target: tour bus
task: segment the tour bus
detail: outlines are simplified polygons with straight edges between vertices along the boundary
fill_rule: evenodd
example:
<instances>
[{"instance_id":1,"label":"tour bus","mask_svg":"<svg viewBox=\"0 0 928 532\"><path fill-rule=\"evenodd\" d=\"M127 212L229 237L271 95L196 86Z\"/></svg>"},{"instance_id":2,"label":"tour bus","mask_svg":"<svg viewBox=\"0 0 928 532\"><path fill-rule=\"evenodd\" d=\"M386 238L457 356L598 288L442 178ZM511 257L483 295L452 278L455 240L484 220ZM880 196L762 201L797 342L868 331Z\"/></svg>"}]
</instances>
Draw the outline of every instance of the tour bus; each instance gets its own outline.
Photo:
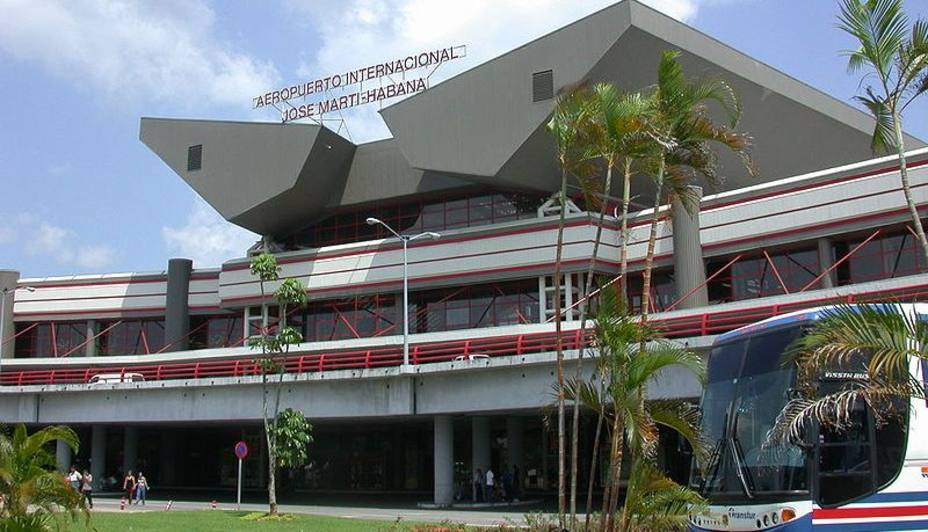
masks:
<instances>
[{"instance_id":1,"label":"tour bus","mask_svg":"<svg viewBox=\"0 0 928 532\"><path fill-rule=\"evenodd\" d=\"M928 413L925 401L899 399L895 415L877 424L870 409L856 404L851 428L839 432L825 427L812 427L797 445L778 446L765 445L766 436L795 388L795 364L789 364L785 353L792 342L824 315L825 307L775 317L719 336L708 355L707 382L702 395L700 430L711 452L703 471L694 465L690 484L710 502L708 513L690 516L690 531L822 530L863 531L928 530ZM822 389L839 389L850 378L866 378L866 372L847 370L823 373ZM903 305L904 310L928 318L928 304ZM925 368L921 361L913 361L912 373L923 381Z\"/></svg>"}]
</instances>

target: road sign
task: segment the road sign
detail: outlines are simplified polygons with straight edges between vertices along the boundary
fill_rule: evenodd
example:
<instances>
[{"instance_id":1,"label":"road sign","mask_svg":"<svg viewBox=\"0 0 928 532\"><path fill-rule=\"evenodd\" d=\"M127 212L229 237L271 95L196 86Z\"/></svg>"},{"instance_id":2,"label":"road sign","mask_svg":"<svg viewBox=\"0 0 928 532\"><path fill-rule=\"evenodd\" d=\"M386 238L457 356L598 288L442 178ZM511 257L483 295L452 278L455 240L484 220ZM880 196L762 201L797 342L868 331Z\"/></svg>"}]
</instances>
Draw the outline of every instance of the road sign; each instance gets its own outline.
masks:
<instances>
[{"instance_id":1,"label":"road sign","mask_svg":"<svg viewBox=\"0 0 928 532\"><path fill-rule=\"evenodd\" d=\"M235 444L234 449L235 456L240 460L246 459L249 451L247 443L244 441L240 441Z\"/></svg>"},{"instance_id":2,"label":"road sign","mask_svg":"<svg viewBox=\"0 0 928 532\"><path fill-rule=\"evenodd\" d=\"M234 449L235 456L238 458L238 472L237 495L237 509L240 510L241 498L242 476L242 462L247 456L249 451L247 443L244 441L240 441L235 444Z\"/></svg>"}]
</instances>

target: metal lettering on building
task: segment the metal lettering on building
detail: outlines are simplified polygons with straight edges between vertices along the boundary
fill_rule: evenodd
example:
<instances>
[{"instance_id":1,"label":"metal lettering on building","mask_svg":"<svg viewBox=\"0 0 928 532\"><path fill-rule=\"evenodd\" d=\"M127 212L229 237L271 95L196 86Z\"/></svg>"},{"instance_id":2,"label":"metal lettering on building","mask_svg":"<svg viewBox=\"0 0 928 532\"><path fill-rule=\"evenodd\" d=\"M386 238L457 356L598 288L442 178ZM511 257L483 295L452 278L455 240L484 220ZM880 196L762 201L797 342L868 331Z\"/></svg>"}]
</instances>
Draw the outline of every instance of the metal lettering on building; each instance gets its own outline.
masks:
<instances>
[{"instance_id":1,"label":"metal lettering on building","mask_svg":"<svg viewBox=\"0 0 928 532\"><path fill-rule=\"evenodd\" d=\"M253 98L253 109L271 106L280 111L282 122L314 117L318 115L416 93L428 89L428 77L443 63L466 56L466 46L458 45L425 52L316 79L271 91ZM294 105L290 100L309 97L317 94L323 99ZM426 69L431 68L428 74L407 78L407 73ZM341 89L343 93L339 95L332 94L332 89ZM365 82L372 82L376 80L381 81L376 86L372 83L365 87ZM401 75L400 79L393 78Z\"/></svg>"}]
</instances>

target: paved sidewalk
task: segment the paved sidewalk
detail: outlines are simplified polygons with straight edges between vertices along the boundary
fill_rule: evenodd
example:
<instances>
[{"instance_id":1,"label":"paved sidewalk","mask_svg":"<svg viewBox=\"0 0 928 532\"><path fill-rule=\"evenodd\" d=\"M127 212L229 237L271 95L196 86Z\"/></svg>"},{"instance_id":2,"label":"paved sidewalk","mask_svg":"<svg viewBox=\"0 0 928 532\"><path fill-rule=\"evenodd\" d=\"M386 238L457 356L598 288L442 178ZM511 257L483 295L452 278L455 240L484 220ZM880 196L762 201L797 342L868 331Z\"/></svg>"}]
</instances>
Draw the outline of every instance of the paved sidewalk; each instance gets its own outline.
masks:
<instances>
[{"instance_id":1,"label":"paved sidewalk","mask_svg":"<svg viewBox=\"0 0 928 532\"><path fill-rule=\"evenodd\" d=\"M439 522L446 520L473 525L491 525L508 522L523 523L524 512L514 509L488 509L488 511L445 509L388 508L372 507L351 507L330 505L303 505L281 504L280 511L287 513L301 513L348 518L392 521L400 517L404 521ZM124 512L139 512L164 511L167 505L166 500L148 499L146 506L126 505ZM110 497L100 497L95 499L94 511L119 512L120 499ZM211 510L211 503L200 501L173 501L172 510ZM267 511L267 504L244 503L240 506L242 511ZM235 504L217 503L217 510L236 510Z\"/></svg>"}]
</instances>

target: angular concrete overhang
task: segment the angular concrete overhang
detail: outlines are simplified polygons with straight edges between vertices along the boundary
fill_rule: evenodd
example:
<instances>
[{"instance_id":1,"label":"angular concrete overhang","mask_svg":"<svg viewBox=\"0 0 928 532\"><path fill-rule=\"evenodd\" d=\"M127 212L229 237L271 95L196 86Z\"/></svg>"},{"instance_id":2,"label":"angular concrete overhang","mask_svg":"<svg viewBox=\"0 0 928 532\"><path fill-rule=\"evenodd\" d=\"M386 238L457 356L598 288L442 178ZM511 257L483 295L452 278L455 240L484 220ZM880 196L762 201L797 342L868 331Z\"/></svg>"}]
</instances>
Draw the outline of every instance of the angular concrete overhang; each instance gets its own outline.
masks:
<instances>
[{"instance_id":1,"label":"angular concrete overhang","mask_svg":"<svg viewBox=\"0 0 928 532\"><path fill-rule=\"evenodd\" d=\"M558 186L559 171L556 165L552 141L545 128L555 100L532 102L532 73L553 69L554 91L577 83L610 81L627 90L640 90L655 84L659 54L666 49L681 50L680 62L690 76L716 76L729 82L742 100L744 111L739 128L754 136L754 154L761 177L752 179L734 156L724 153L720 161L727 190L869 158L873 119L859 110L751 58L679 22L633 0L626 0L589 16L380 111L410 165L424 170L473 176L487 183L551 191ZM909 139L913 147L924 145L916 139Z\"/></svg>"},{"instance_id":2,"label":"angular concrete overhang","mask_svg":"<svg viewBox=\"0 0 928 532\"><path fill-rule=\"evenodd\" d=\"M356 146L323 126L307 124L284 124L153 118L141 118L140 139L226 219L262 235L279 235L310 221L307 217L317 216L344 188ZM188 171L188 147L202 144L202 164L199 170Z\"/></svg>"}]
</instances>

